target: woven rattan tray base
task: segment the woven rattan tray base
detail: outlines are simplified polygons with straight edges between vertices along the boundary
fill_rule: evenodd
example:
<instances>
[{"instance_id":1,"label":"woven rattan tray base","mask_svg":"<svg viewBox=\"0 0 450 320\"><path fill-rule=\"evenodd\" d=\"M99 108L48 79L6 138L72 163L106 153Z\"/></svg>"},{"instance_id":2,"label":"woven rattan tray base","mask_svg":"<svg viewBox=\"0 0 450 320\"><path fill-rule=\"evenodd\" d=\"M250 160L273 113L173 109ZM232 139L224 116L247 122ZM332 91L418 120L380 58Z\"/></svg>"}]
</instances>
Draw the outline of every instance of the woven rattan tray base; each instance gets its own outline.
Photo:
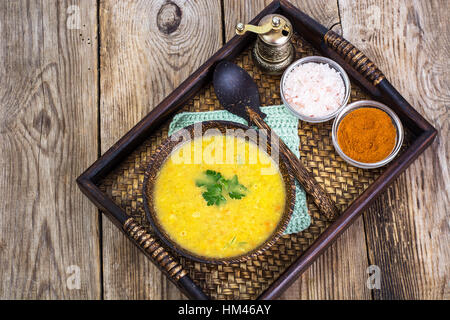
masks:
<instances>
[{"instance_id":1,"label":"woven rattan tray base","mask_svg":"<svg viewBox=\"0 0 450 320\"><path fill-rule=\"evenodd\" d=\"M311 199L308 199L309 212L312 218L312 224L307 230L294 235L284 236L268 251L254 259L242 263L230 265L211 265L194 262L180 257L182 264L196 283L213 299L255 299L295 260L300 256L329 225L319 214ZM337 155L332 144L331 135L332 121L320 124L311 124L299 121L300 151L302 160L337 204L342 211L367 188L383 170L364 170L349 165ZM146 219L143 207L142 189L145 171L152 153L167 136L169 121L167 121L106 177L99 184L100 189L111 197L128 215L132 216L150 231L149 224ZM252 61L249 47L233 61L248 71L258 84L262 106L281 104L279 89L280 77L263 75ZM180 111L205 111L222 109L214 93L212 85L208 85L197 93ZM297 58L313 55L321 55L297 34L292 39L296 49ZM371 98L352 82L351 101Z\"/></svg>"}]
</instances>

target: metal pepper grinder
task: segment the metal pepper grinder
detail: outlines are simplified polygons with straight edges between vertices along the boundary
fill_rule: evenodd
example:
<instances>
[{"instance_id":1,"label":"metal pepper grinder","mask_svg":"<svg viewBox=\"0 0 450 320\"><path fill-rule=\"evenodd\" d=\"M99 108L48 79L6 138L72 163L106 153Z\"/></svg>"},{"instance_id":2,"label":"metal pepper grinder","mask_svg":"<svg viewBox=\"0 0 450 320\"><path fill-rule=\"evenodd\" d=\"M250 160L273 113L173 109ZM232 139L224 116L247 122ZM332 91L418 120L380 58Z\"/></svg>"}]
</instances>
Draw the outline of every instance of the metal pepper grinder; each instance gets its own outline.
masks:
<instances>
[{"instance_id":1,"label":"metal pepper grinder","mask_svg":"<svg viewBox=\"0 0 450 320\"><path fill-rule=\"evenodd\" d=\"M258 34L257 39L252 51L252 56L254 61L260 68L264 72L268 74L277 75L282 74L285 69L292 63L295 57L295 51L290 39L293 32L292 25L286 17L278 14L270 14L261 19L258 26L248 24L238 23L236 27L236 32L238 35L242 35L249 31Z\"/></svg>"}]
</instances>

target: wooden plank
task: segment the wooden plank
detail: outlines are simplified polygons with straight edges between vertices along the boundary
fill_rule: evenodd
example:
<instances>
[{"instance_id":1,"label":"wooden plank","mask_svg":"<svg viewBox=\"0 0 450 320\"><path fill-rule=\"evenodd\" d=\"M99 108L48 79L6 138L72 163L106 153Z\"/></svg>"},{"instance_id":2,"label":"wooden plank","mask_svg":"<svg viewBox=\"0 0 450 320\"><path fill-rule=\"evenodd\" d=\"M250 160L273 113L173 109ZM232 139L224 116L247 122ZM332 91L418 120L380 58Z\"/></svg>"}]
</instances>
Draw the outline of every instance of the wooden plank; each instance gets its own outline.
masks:
<instances>
[{"instance_id":1,"label":"wooden plank","mask_svg":"<svg viewBox=\"0 0 450 320\"><path fill-rule=\"evenodd\" d=\"M81 193L75 183L76 177L97 158L97 24L95 3L83 1L0 1L0 31L3 37L0 46L0 169L0 299L97 299L101 297L100 274L100 264L97 209ZM78 274L80 282L79 287L76 278Z\"/></svg>"},{"instance_id":2,"label":"wooden plank","mask_svg":"<svg viewBox=\"0 0 450 320\"><path fill-rule=\"evenodd\" d=\"M358 218L354 224L315 262L281 297L281 299L370 299L370 293L366 286L366 280L367 256L362 218ZM224 0L224 12L226 33L225 38L229 40L235 33L234 28L238 20L247 23L271 1L244 1ZM336 32L340 32L338 7L337 2L325 1L299 1L290 1L304 12L314 18L328 28L332 27Z\"/></svg>"},{"instance_id":3,"label":"wooden plank","mask_svg":"<svg viewBox=\"0 0 450 320\"><path fill-rule=\"evenodd\" d=\"M101 62L101 150L104 152L196 69L222 46L221 9L220 0L184 1L167 1L161 0L128 2L116 0L100 2ZM183 298L181 294L149 260L143 255L107 220L103 220L104 297L108 299L160 299Z\"/></svg>"},{"instance_id":4,"label":"wooden plank","mask_svg":"<svg viewBox=\"0 0 450 320\"><path fill-rule=\"evenodd\" d=\"M449 157L448 133L449 129L449 73L448 53L450 49L450 42L448 36L448 22L450 14L447 1L419 1L409 2L359 1L339 0L344 36L365 53L377 64L391 82L408 101L438 129L439 133L437 140L380 198L365 215L369 259L370 263L379 266L381 270L381 289L372 291L375 299L446 299L450 298L448 280L450 255L448 226L449 214L449 202L448 182L450 178L448 169Z\"/></svg>"},{"instance_id":5,"label":"wooden plank","mask_svg":"<svg viewBox=\"0 0 450 320\"><path fill-rule=\"evenodd\" d=\"M366 248L364 236L364 228L362 216L360 217L327 249L323 255L319 257L299 279L281 296L281 299L324 300L322 299L335 300L347 299L360 300L371 299L370 292L366 286L366 281L368 276L366 272L368 266Z\"/></svg>"}]
</instances>

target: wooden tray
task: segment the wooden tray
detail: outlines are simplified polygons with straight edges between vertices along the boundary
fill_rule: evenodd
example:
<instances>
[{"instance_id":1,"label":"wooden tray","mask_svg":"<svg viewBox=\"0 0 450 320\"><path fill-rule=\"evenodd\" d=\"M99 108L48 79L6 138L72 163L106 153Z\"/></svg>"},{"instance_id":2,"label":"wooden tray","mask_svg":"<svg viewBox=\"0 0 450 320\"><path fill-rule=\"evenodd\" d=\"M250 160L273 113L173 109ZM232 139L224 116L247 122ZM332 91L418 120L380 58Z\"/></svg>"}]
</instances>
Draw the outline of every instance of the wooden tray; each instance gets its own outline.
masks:
<instances>
[{"instance_id":1,"label":"wooden tray","mask_svg":"<svg viewBox=\"0 0 450 320\"><path fill-rule=\"evenodd\" d=\"M212 72L217 61L229 58L248 71L258 84L262 105L280 104L279 85L280 77L262 74L254 65L250 56L250 48L256 36L250 34L240 37L234 37L166 98L77 179L80 189L190 298L226 299L271 299L280 295L363 211L376 197L430 145L436 135L436 131L392 86L377 67L361 52L340 36L330 31L286 1L274 1L250 22L255 25L265 15L277 12L287 17L293 24L295 31L292 40L296 49L297 59L308 55L322 55L330 57L341 64L352 79L351 101L370 99L381 101L391 107L401 119L406 131L404 146L397 158L386 167L373 170L364 170L349 165L336 154L331 139L332 121L319 124L299 123L300 151L302 160L342 211L341 216L332 223L326 221L319 213L312 200L308 199L309 212L312 218L311 226L301 233L285 236L262 255L243 263L227 265L211 265L199 263L178 256L164 247L152 232L146 219L142 203L142 188L144 173L153 152L167 135L168 126L175 112L190 111L204 111L221 109L211 84Z\"/></svg>"}]
</instances>

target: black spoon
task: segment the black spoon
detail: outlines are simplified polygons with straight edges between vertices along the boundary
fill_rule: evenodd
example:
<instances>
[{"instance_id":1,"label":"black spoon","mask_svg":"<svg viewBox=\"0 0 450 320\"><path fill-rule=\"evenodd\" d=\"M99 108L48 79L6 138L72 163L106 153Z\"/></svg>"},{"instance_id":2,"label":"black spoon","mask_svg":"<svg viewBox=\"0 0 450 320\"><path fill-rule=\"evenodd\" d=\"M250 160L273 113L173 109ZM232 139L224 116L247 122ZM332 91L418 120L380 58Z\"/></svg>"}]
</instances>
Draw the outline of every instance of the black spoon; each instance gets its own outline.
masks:
<instances>
[{"instance_id":1,"label":"black spoon","mask_svg":"<svg viewBox=\"0 0 450 320\"><path fill-rule=\"evenodd\" d=\"M228 61L222 61L216 66L213 77L213 84L215 92L221 104L226 110L247 120L249 124L252 123L260 129L266 130L268 137L268 141L274 141L278 144L272 147L278 148L288 161L296 178L304 188L306 192L312 196L319 209L327 218L331 220L337 217L339 211L334 203L317 182L312 174L292 152L278 136L271 129L263 119L267 116L260 109L260 100L257 85L251 77L246 71L235 64Z\"/></svg>"}]
</instances>

